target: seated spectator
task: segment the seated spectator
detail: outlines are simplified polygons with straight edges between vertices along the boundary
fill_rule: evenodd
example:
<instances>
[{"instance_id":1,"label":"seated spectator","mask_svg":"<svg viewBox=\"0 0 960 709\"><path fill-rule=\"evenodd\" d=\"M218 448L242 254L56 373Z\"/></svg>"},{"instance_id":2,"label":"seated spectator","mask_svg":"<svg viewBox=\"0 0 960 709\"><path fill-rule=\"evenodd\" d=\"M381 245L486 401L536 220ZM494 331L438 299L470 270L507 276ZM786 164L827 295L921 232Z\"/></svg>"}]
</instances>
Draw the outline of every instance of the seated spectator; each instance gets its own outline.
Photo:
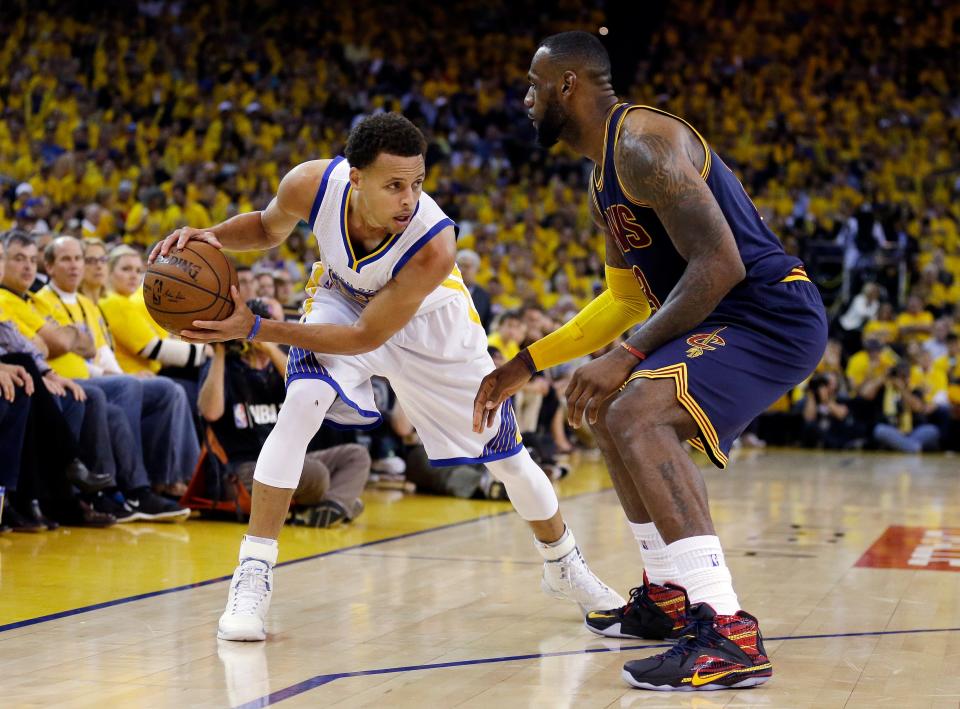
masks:
<instances>
[{"instance_id":1,"label":"seated spectator","mask_svg":"<svg viewBox=\"0 0 960 709\"><path fill-rule=\"evenodd\" d=\"M837 374L831 371L815 375L810 381L803 404L803 418L804 422L803 445L809 447L832 449L842 449L852 446L857 436L857 430L845 398L838 397L839 388Z\"/></svg>"},{"instance_id":2,"label":"seated spectator","mask_svg":"<svg viewBox=\"0 0 960 709\"><path fill-rule=\"evenodd\" d=\"M70 353L49 362L61 374L102 390L111 404L117 406L129 429L133 468L128 475L118 475L118 482L129 503L128 507L116 496L117 509L103 509L124 520L124 510L139 519L154 520L188 517L190 511L152 493L149 486L178 498L185 490L184 478L189 476L199 456L199 446L188 400L183 389L169 378L152 376L135 377L123 374L110 344L112 338L96 304L78 291L84 268L82 244L74 237L64 236L52 241L44 251L44 260L51 282L38 292L34 300L39 312L62 326L77 325L94 338L95 356L84 360ZM110 440L115 444L120 437L113 435ZM105 504L114 505L112 498Z\"/></svg>"},{"instance_id":3,"label":"seated spectator","mask_svg":"<svg viewBox=\"0 0 960 709\"><path fill-rule=\"evenodd\" d=\"M103 408L87 407L83 391L54 372L47 363L42 352L22 334L0 305L0 368L19 390L4 388L4 394L29 397L25 427L20 431L18 415L6 414L3 431L9 430L17 435L5 442L14 446L5 451L0 481L8 488L6 504L12 511L3 517L10 526L28 531L55 528L57 523L46 517L45 511L62 523L107 526L116 522L112 516L98 513L89 502L77 498L73 489L74 484L90 496L115 482L111 472L101 468L92 473L80 459L81 453L78 440L85 418L91 427L106 426ZM3 245L0 241L0 280L4 278L5 262ZM40 435L57 442L55 446L39 444ZM92 455L87 456L92 465Z\"/></svg>"},{"instance_id":4,"label":"seated spectator","mask_svg":"<svg viewBox=\"0 0 960 709\"><path fill-rule=\"evenodd\" d=\"M21 467L21 455L30 409L33 381L25 369L17 365L0 363L0 460L4 461L0 469L0 486L4 487L4 491L0 513L0 532L11 531L33 532L46 531L46 526L38 520L22 515L13 507L12 496L16 493Z\"/></svg>"},{"instance_id":5,"label":"seated spectator","mask_svg":"<svg viewBox=\"0 0 960 709\"><path fill-rule=\"evenodd\" d=\"M154 385L150 390L158 395L148 399L149 410L144 410L144 385L134 377L115 375L104 376L104 367L118 368L99 323L99 317L92 302L76 293L83 270L83 257L80 242L73 237L61 237L50 242L43 253L51 281L36 294L24 291L24 287L34 279L36 268L36 248L30 236L13 231L7 239L17 254L29 256L20 265L4 274L4 282L11 291L23 294L14 320L25 334L36 332L47 347L49 364L65 381L76 382L90 401L91 411L106 408L106 428L88 428L92 448L122 490L110 490L111 497L97 497L98 510L114 514L119 520L185 518L190 512L152 493L143 458L140 431L143 423L179 428L188 408L171 408L184 397L175 397L168 386ZM194 433L193 446L178 438L194 456L187 464L192 467L199 452ZM161 450L156 451L162 460L171 459L170 446L161 444Z\"/></svg>"},{"instance_id":6,"label":"seated spectator","mask_svg":"<svg viewBox=\"0 0 960 709\"><path fill-rule=\"evenodd\" d=\"M276 301L276 291L273 274L270 272L261 272L255 276L256 288L256 298L268 298Z\"/></svg>"},{"instance_id":7,"label":"seated spectator","mask_svg":"<svg viewBox=\"0 0 960 709\"><path fill-rule=\"evenodd\" d=\"M192 411L196 411L197 381L200 367L208 356L209 349L201 345L187 343L172 337L153 320L146 308L141 287L144 269L143 258L139 252L125 245L113 248L108 257L108 274L110 290L98 303L114 340L114 349L117 361L125 373L146 376L159 373L172 378L185 388Z\"/></svg>"},{"instance_id":8,"label":"seated spectator","mask_svg":"<svg viewBox=\"0 0 960 709\"><path fill-rule=\"evenodd\" d=\"M860 349L861 332L868 321L875 319L879 311L881 290L878 284L869 281L864 286L861 292L853 298L845 313L840 317L838 323L844 334L844 351L851 352Z\"/></svg>"},{"instance_id":9,"label":"seated spectator","mask_svg":"<svg viewBox=\"0 0 960 709\"><path fill-rule=\"evenodd\" d=\"M508 311L501 314L495 324L496 331L488 336L488 345L494 347L502 353L506 361L513 359L520 352L520 343L524 341L526 334L526 328L518 311Z\"/></svg>"},{"instance_id":10,"label":"seated spectator","mask_svg":"<svg viewBox=\"0 0 960 709\"><path fill-rule=\"evenodd\" d=\"M881 419L873 429L873 436L879 445L898 451L916 453L937 450L941 433L936 425L916 422L915 418L923 413L926 407L922 397L910 388L910 365L906 362L899 362L888 375L884 388Z\"/></svg>"},{"instance_id":11,"label":"seated spectator","mask_svg":"<svg viewBox=\"0 0 960 709\"><path fill-rule=\"evenodd\" d=\"M273 343L232 341L214 345L214 356L203 366L198 404L201 417L211 425L228 458L228 468L247 488L251 489L258 454L277 421L277 414L286 394L283 373L286 369L286 355ZM364 507L359 498L370 472L370 457L366 449L356 444L346 444L319 450L308 450L299 482L293 498L295 504L312 508L307 515L308 523L321 528L356 519ZM253 300L247 304L258 315L269 319L270 313L261 302Z\"/></svg>"},{"instance_id":12,"label":"seated spectator","mask_svg":"<svg viewBox=\"0 0 960 709\"><path fill-rule=\"evenodd\" d=\"M284 270L277 270L272 275L274 283L274 290L277 303L280 305L284 320L291 321L298 321L300 316L300 302L297 301L293 280L289 273Z\"/></svg>"},{"instance_id":13,"label":"seated spectator","mask_svg":"<svg viewBox=\"0 0 960 709\"><path fill-rule=\"evenodd\" d=\"M918 294L912 294L908 299L906 310L898 315L896 321L900 343L905 346L913 342L923 343L929 338L932 332L934 321L933 315L928 311L924 309L923 299Z\"/></svg>"},{"instance_id":14,"label":"seated spectator","mask_svg":"<svg viewBox=\"0 0 960 709\"><path fill-rule=\"evenodd\" d=\"M937 365L930 351L918 345L912 345L908 353L912 364L909 382L910 388L923 400L923 407L918 413L924 422L937 426L941 433L941 441L946 441L950 427L951 411L948 393L949 381L947 372Z\"/></svg>"},{"instance_id":15,"label":"seated spectator","mask_svg":"<svg viewBox=\"0 0 960 709\"><path fill-rule=\"evenodd\" d=\"M84 268L79 291L97 307L97 312L100 313L99 302L107 292L108 260L106 243L98 239L85 239L83 242Z\"/></svg>"},{"instance_id":16,"label":"seated spectator","mask_svg":"<svg viewBox=\"0 0 960 709\"><path fill-rule=\"evenodd\" d=\"M952 319L948 317L942 317L935 321L930 338L923 343L923 348L930 353L934 360L941 358L947 354L947 338L951 331Z\"/></svg>"},{"instance_id":17,"label":"seated spectator","mask_svg":"<svg viewBox=\"0 0 960 709\"><path fill-rule=\"evenodd\" d=\"M466 285L485 331L489 331L492 317L492 305L490 295L477 281L477 276L481 262L479 255L474 251L469 249L462 249L457 253L456 261L465 285Z\"/></svg>"},{"instance_id":18,"label":"seated spectator","mask_svg":"<svg viewBox=\"0 0 960 709\"><path fill-rule=\"evenodd\" d=\"M256 280L251 266L241 264L237 266L238 288L240 294L240 298L245 302L256 297Z\"/></svg>"},{"instance_id":19,"label":"seated spectator","mask_svg":"<svg viewBox=\"0 0 960 709\"><path fill-rule=\"evenodd\" d=\"M868 321L863 329L862 336L863 341L869 338L879 341L883 345L893 345L897 343L899 336L899 332L894 307L892 303L885 301L880 304L876 317Z\"/></svg>"}]
</instances>

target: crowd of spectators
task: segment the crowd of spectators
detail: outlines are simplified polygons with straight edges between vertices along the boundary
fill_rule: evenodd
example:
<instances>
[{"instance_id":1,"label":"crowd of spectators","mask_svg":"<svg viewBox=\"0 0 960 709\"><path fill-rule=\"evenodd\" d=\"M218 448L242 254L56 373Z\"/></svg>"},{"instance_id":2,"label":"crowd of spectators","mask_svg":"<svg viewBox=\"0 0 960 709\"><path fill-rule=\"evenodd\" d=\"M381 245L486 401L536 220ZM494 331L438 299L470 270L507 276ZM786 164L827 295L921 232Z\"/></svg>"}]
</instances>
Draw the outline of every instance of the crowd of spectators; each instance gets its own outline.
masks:
<instances>
[{"instance_id":1,"label":"crowd of spectators","mask_svg":"<svg viewBox=\"0 0 960 709\"><path fill-rule=\"evenodd\" d=\"M374 111L399 110L416 122L428 139L426 189L461 226L459 264L497 356L507 356L564 321L603 288L603 237L590 220L584 161L562 149L548 153L534 146L522 99L535 38L557 31L608 24L607 3L560 1L549 13L499 0L465 0L445 6L418 0L391 6L369 0L329 5L320 12L293 11L281 2L142 2L113 4L10 2L0 7L0 220L7 263L0 312L3 443L8 509L3 521L29 527L183 516L178 503L210 417L197 408L204 381L225 353L172 339L147 318L139 291L143 249L182 224L200 228L266 205L285 171L301 161L338 154L352 124ZM743 440L831 447L956 448L960 385L960 171L952 148L960 143L960 46L960 8L945 2L902 4L891 0L777 3L679 0L651 19L650 42L630 48L631 61L615 67L621 96L682 115L698 127L737 175L788 251L802 257L830 306L834 338L814 379L773 406ZM271 317L296 319L304 282L318 256L308 230L300 227L282 246L265 253L235 253L244 300L258 298ZM553 476L566 472L558 457L591 441L581 428L576 437L564 424L562 395L570 364L532 382L515 403L529 443ZM399 411L382 461L408 455L417 446ZM184 406L196 413L198 430L169 426ZM247 353L238 362L276 366L267 352ZM66 443L53 449L29 444L54 432ZM609 41L624 47L625 25L610 24ZM472 494L497 496L479 471ZM337 502L349 519L353 497Z\"/></svg>"}]
</instances>

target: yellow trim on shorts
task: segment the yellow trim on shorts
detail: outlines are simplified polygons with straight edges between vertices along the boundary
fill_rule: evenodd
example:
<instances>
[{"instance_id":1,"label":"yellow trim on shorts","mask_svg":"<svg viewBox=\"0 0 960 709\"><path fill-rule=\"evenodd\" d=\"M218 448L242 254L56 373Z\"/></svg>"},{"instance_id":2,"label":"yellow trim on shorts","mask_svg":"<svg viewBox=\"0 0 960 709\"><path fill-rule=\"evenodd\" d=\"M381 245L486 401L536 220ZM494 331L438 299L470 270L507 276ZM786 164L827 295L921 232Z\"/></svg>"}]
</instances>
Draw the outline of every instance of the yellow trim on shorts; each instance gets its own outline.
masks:
<instances>
[{"instance_id":1,"label":"yellow trim on shorts","mask_svg":"<svg viewBox=\"0 0 960 709\"><path fill-rule=\"evenodd\" d=\"M681 363L670 365L653 370L637 370L625 381L624 386L636 379L673 379L675 384L677 400L690 414L701 431L701 435L688 440L694 447L708 455L715 464L722 469L726 467L728 459L721 449L718 435L714 426L704 411L688 391L688 385L687 364Z\"/></svg>"},{"instance_id":2,"label":"yellow trim on shorts","mask_svg":"<svg viewBox=\"0 0 960 709\"><path fill-rule=\"evenodd\" d=\"M780 283L785 283L797 281L801 281L812 282L808 276L804 268L800 267L796 267L790 271L787 276L780 281Z\"/></svg>"}]
</instances>

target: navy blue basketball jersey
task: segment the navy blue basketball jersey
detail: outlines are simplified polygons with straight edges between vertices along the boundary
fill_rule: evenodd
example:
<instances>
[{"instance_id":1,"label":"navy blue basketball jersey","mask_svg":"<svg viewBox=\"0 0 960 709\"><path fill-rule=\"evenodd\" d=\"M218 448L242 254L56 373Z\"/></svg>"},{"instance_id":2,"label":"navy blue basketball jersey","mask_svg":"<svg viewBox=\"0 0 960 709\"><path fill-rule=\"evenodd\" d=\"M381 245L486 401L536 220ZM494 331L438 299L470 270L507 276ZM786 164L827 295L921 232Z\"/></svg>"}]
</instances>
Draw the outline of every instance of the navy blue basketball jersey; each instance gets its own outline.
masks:
<instances>
[{"instance_id":1,"label":"navy blue basketball jersey","mask_svg":"<svg viewBox=\"0 0 960 709\"><path fill-rule=\"evenodd\" d=\"M719 304L714 313L739 320L743 317L742 304L749 300L756 306L756 286L772 284L787 280L807 280L800 260L786 254L778 238L766 225L737 178L695 129L686 121L656 108L622 103L612 109L606 122L603 161L593 171L591 190L598 208L626 261L630 265L646 293L653 313L661 306L682 275L687 263L675 248L666 230L652 208L632 197L624 188L617 174L614 156L617 141L626 115L633 110L649 110L678 119L689 127L703 144L706 158L701 174L719 205L734 235L747 275Z\"/></svg>"}]
</instances>

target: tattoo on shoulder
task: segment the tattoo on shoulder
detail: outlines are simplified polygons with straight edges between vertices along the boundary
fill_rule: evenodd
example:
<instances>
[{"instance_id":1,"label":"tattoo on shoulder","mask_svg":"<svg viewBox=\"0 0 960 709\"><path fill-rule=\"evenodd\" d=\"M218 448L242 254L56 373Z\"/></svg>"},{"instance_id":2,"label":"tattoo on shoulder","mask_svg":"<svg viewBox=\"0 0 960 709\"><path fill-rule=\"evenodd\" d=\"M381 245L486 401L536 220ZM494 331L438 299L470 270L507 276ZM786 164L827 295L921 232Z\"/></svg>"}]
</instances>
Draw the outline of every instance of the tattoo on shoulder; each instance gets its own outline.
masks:
<instances>
[{"instance_id":1,"label":"tattoo on shoulder","mask_svg":"<svg viewBox=\"0 0 960 709\"><path fill-rule=\"evenodd\" d=\"M683 148L661 134L650 132L638 134L625 130L617 144L617 168L622 181L633 197L655 207L679 205L702 194L700 175L694 175L685 163L689 162Z\"/></svg>"}]
</instances>

